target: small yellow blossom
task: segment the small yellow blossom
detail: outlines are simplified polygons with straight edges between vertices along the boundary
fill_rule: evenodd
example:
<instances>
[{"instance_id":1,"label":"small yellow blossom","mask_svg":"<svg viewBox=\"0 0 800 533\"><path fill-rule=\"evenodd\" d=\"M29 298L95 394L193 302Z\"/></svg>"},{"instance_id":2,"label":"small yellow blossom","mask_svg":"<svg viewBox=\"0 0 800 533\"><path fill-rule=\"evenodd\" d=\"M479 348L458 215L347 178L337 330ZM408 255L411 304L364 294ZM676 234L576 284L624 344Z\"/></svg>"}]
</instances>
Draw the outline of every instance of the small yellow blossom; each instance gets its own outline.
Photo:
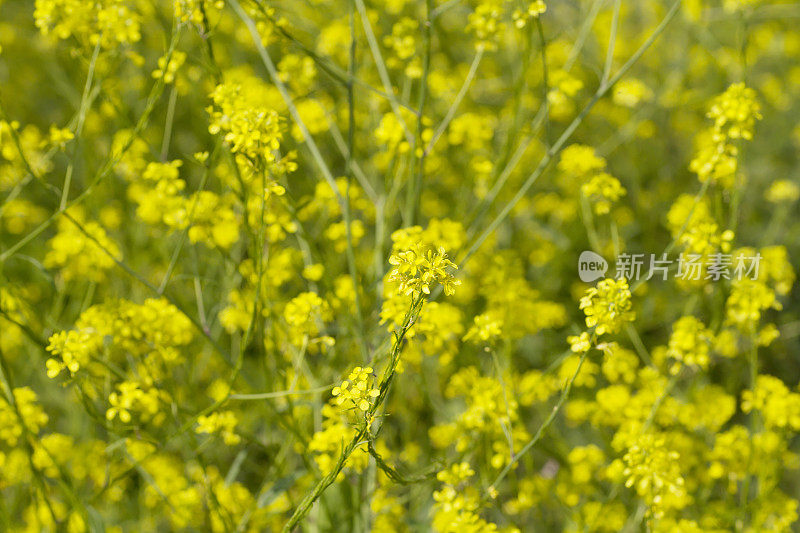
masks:
<instances>
[{"instance_id":1,"label":"small yellow blossom","mask_svg":"<svg viewBox=\"0 0 800 533\"><path fill-rule=\"evenodd\" d=\"M448 259L444 248L440 247L436 250L428 249L421 245L416 245L406 250L401 251L391 256L389 262L395 267L391 272L388 279L391 282L399 282L398 292L408 295L430 294L432 287L437 284L441 284L446 295L454 294L456 286L460 284L449 271L449 269L457 269L456 265Z\"/></svg>"},{"instance_id":2,"label":"small yellow blossom","mask_svg":"<svg viewBox=\"0 0 800 533\"><path fill-rule=\"evenodd\" d=\"M336 404L341 406L347 402L350 403L361 411L366 412L369 410L375 398L380 395L380 391L373 386L374 380L373 368L369 367L355 367L346 380L332 390L332 394L335 398Z\"/></svg>"},{"instance_id":3,"label":"small yellow blossom","mask_svg":"<svg viewBox=\"0 0 800 533\"><path fill-rule=\"evenodd\" d=\"M208 415L203 415L198 418L198 426L195 431L199 434L206 434L220 433L223 438L224 443L229 446L233 446L241 443L241 438L235 431L238 421L237 417L231 410L226 410L212 413Z\"/></svg>"},{"instance_id":4,"label":"small yellow blossom","mask_svg":"<svg viewBox=\"0 0 800 533\"><path fill-rule=\"evenodd\" d=\"M579 308L583 310L586 316L586 327L594 327L598 335L617 332L624 323L632 321L635 315L631 308L631 295L627 281L624 277L617 280L607 278L602 280L593 288L588 289L581 299Z\"/></svg>"}]
</instances>

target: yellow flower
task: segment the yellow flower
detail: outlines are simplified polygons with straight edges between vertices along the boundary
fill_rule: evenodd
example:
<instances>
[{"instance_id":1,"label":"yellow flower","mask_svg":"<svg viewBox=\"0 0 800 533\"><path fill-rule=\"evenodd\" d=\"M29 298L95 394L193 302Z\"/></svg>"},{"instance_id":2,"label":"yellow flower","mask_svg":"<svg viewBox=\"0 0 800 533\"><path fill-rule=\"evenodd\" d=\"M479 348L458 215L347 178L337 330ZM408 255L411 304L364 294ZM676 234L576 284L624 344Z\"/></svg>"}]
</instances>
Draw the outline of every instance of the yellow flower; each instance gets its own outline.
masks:
<instances>
[{"instance_id":1,"label":"yellow flower","mask_svg":"<svg viewBox=\"0 0 800 533\"><path fill-rule=\"evenodd\" d=\"M456 265L448 259L444 248L440 247L435 251L420 244L416 244L409 249L396 253L390 257L389 261L395 268L389 273L388 282L399 282L398 292L407 295L431 294L431 287L441 283L446 295L454 294L456 286L460 284L449 271L449 269L457 269Z\"/></svg>"},{"instance_id":2,"label":"yellow flower","mask_svg":"<svg viewBox=\"0 0 800 533\"><path fill-rule=\"evenodd\" d=\"M754 90L745 86L742 82L730 85L727 90L713 101L707 116L714 120L714 131L733 139L743 139L748 140L752 139L753 130L756 120L761 120L760 106L756 100Z\"/></svg>"},{"instance_id":3,"label":"yellow flower","mask_svg":"<svg viewBox=\"0 0 800 533\"><path fill-rule=\"evenodd\" d=\"M332 394L335 398L336 404L340 406L348 402L361 411L367 412L370 408L374 399L380 395L380 391L373 386L374 380L373 368L369 367L355 367L346 380L332 390Z\"/></svg>"},{"instance_id":4,"label":"yellow flower","mask_svg":"<svg viewBox=\"0 0 800 533\"><path fill-rule=\"evenodd\" d=\"M231 151L255 160L260 158L267 162L273 162L276 158L275 152L279 149L285 126L284 121L275 110L249 99L250 91L244 91L241 84L219 84L211 94L213 105L208 110L210 117L209 133L214 134L222 133L224 139L230 146Z\"/></svg>"},{"instance_id":5,"label":"yellow flower","mask_svg":"<svg viewBox=\"0 0 800 533\"><path fill-rule=\"evenodd\" d=\"M233 446L241 443L241 437L235 431L238 421L237 416L229 409L224 411L214 412L208 415L203 415L198 418L198 426L195 431L199 434L208 433L206 434L220 433L223 438L224 443L229 446Z\"/></svg>"},{"instance_id":6,"label":"yellow flower","mask_svg":"<svg viewBox=\"0 0 800 533\"><path fill-rule=\"evenodd\" d=\"M690 316L685 316L677 320L673 326L673 331L668 344L667 355L677 361L670 369L670 373L677 374L682 365L696 366L704 370L708 368L709 362L709 354L714 341L713 333L697 318Z\"/></svg>"},{"instance_id":7,"label":"yellow flower","mask_svg":"<svg viewBox=\"0 0 800 533\"><path fill-rule=\"evenodd\" d=\"M567 341L570 345L570 349L574 352L579 353L583 353L589 351L591 347L591 340L588 332L583 332L578 336L571 336L567 337Z\"/></svg>"},{"instance_id":8,"label":"yellow flower","mask_svg":"<svg viewBox=\"0 0 800 533\"><path fill-rule=\"evenodd\" d=\"M486 343L491 342L501 337L502 333L502 320L489 313L485 313L475 317L473 326L467 332L463 339L465 341L471 341L477 343L482 342Z\"/></svg>"},{"instance_id":9,"label":"yellow flower","mask_svg":"<svg viewBox=\"0 0 800 533\"><path fill-rule=\"evenodd\" d=\"M680 471L679 453L666 447L665 440L663 436L646 433L637 438L635 442L631 444L623 458L624 465L625 486L634 489L639 496L643 498L648 507L648 512L657 518L662 517L669 508L679 509L687 505L685 483Z\"/></svg>"},{"instance_id":10,"label":"yellow flower","mask_svg":"<svg viewBox=\"0 0 800 533\"><path fill-rule=\"evenodd\" d=\"M631 309L631 295L627 280L623 278L616 280L607 278L602 280L593 288L588 289L581 299L579 308L583 310L586 316L586 327L595 327L595 332L599 335L618 332L623 323L633 321L635 314Z\"/></svg>"}]
</instances>

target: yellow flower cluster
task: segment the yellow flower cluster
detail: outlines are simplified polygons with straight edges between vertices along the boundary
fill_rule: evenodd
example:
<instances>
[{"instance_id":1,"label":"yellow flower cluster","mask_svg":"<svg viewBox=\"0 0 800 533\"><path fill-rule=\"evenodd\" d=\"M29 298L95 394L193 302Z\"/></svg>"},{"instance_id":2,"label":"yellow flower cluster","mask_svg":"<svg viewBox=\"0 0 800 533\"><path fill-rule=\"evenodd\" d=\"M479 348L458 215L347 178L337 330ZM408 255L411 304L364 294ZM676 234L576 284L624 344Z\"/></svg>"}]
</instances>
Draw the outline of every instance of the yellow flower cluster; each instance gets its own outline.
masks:
<instances>
[{"instance_id":1,"label":"yellow flower cluster","mask_svg":"<svg viewBox=\"0 0 800 533\"><path fill-rule=\"evenodd\" d=\"M597 156L593 148L581 145L571 145L562 151L558 167L561 172L568 178L570 184L578 184L582 195L590 202L595 213L599 215L608 214L613 204L626 194L626 190L617 179L603 170L607 166L604 158Z\"/></svg>"},{"instance_id":2,"label":"yellow flower cluster","mask_svg":"<svg viewBox=\"0 0 800 533\"><path fill-rule=\"evenodd\" d=\"M775 292L760 280L742 279L734 283L730 294L726 302L726 321L745 331L752 331L761 318L763 312L769 308L781 309L781 305L776 299Z\"/></svg>"},{"instance_id":3,"label":"yellow flower cluster","mask_svg":"<svg viewBox=\"0 0 800 533\"><path fill-rule=\"evenodd\" d=\"M198 418L198 426L195 432L199 434L208 433L206 434L220 433L225 444L229 446L238 445L241 441L241 437L235 433L235 429L238 423L238 418L234 412L226 410L212 413L209 415L203 415Z\"/></svg>"},{"instance_id":4,"label":"yellow flower cluster","mask_svg":"<svg viewBox=\"0 0 800 533\"><path fill-rule=\"evenodd\" d=\"M48 243L50 249L44 259L43 263L45 267L58 269L65 281L86 277L96 282L105 280L107 271L114 267L116 259L121 259L121 252L117 245L109 238L105 230L99 223L92 221L84 221L84 216L79 210L71 211L74 217L74 221L64 217L58 221L58 232Z\"/></svg>"},{"instance_id":5,"label":"yellow flower cluster","mask_svg":"<svg viewBox=\"0 0 800 533\"><path fill-rule=\"evenodd\" d=\"M421 57L417 54L417 42L416 37L418 34L419 23L415 20L407 17L402 19L393 25L391 35L384 38L384 45L392 51L392 55L387 60L387 66L394 68L403 68L405 74L411 79L420 78L422 75Z\"/></svg>"},{"instance_id":6,"label":"yellow flower cluster","mask_svg":"<svg viewBox=\"0 0 800 533\"><path fill-rule=\"evenodd\" d=\"M644 499L649 506L648 510L657 518L663 517L665 510L673 508L681 509L686 503L685 483L680 473L680 454L668 448L663 436L648 433L643 435L630 446L622 459L625 467L622 473L626 478L625 486L634 489L638 495Z\"/></svg>"},{"instance_id":7,"label":"yellow flower cluster","mask_svg":"<svg viewBox=\"0 0 800 533\"><path fill-rule=\"evenodd\" d=\"M15 235L20 235L28 228L43 221L47 215L47 211L27 200L14 199L8 201L3 205L4 209L0 213L0 224L6 232Z\"/></svg>"},{"instance_id":8,"label":"yellow flower cluster","mask_svg":"<svg viewBox=\"0 0 800 533\"><path fill-rule=\"evenodd\" d=\"M208 25L207 16L211 13L215 13L224 8L224 0L173 0L175 17L182 22L189 22L198 26Z\"/></svg>"},{"instance_id":9,"label":"yellow flower cluster","mask_svg":"<svg viewBox=\"0 0 800 533\"><path fill-rule=\"evenodd\" d=\"M49 418L37 401L38 399L36 393L28 387L20 387L10 391L13 395L13 405L9 403L4 393L0 398L0 442L4 442L11 447L17 446L27 431L35 435L48 423Z\"/></svg>"},{"instance_id":10,"label":"yellow flower cluster","mask_svg":"<svg viewBox=\"0 0 800 533\"><path fill-rule=\"evenodd\" d=\"M435 503L434 507L433 528L440 533L456 533L462 531L468 531L476 533L483 533L494 532L498 530L496 525L481 518L478 513L480 506L478 495L473 487L467 485L468 481L475 473L467 462L452 465L448 470L439 471L436 479L442 483L441 488L433 493Z\"/></svg>"},{"instance_id":11,"label":"yellow flower cluster","mask_svg":"<svg viewBox=\"0 0 800 533\"><path fill-rule=\"evenodd\" d=\"M495 0L481 0L468 18L467 29L474 33L476 49L494 51L498 49L498 40L504 29L504 25L501 19L502 11L504 6L502 1Z\"/></svg>"},{"instance_id":12,"label":"yellow flower cluster","mask_svg":"<svg viewBox=\"0 0 800 533\"><path fill-rule=\"evenodd\" d=\"M474 323L467 332L462 340L480 343L490 343L501 337L502 333L502 322L495 317L488 313L478 315L474 317Z\"/></svg>"},{"instance_id":13,"label":"yellow flower cluster","mask_svg":"<svg viewBox=\"0 0 800 533\"><path fill-rule=\"evenodd\" d=\"M449 422L432 427L429 432L434 447L445 449L453 446L457 452L466 452L474 441L483 442L490 465L494 468L501 468L507 464L510 459L512 450L520 448L530 436L519 422L519 403L529 405L539 396L547 397L551 391L549 383L532 375L527 383L524 379L519 383L520 402L515 399L516 389L503 380L479 375L477 368L469 367L459 371L452 376L445 391L445 397L463 399L466 408L458 414L454 422Z\"/></svg>"},{"instance_id":14,"label":"yellow flower cluster","mask_svg":"<svg viewBox=\"0 0 800 533\"><path fill-rule=\"evenodd\" d=\"M614 86L612 98L615 104L625 107L632 108L637 107L640 103L650 101L653 96L652 90L641 80L634 78L629 78L620 81Z\"/></svg>"},{"instance_id":15,"label":"yellow flower cluster","mask_svg":"<svg viewBox=\"0 0 800 533\"><path fill-rule=\"evenodd\" d=\"M691 195L686 194L679 196L667 213L667 224L673 236L682 247L686 253L699 255L704 258L718 251L729 252L734 235L732 230L722 230L712 216L708 203L703 200L698 201Z\"/></svg>"},{"instance_id":16,"label":"yellow flower cluster","mask_svg":"<svg viewBox=\"0 0 800 533\"><path fill-rule=\"evenodd\" d=\"M357 431L349 422L342 411L342 407L336 404L334 400L325 404L322 411L323 418L322 428L314 433L308 445L308 450L313 454L313 458L319 471L324 475L330 474L333 470L342 448L342 444L351 440ZM366 445L362 444L356 448L352 454L346 459L345 468L350 471L363 472L369 463L369 456ZM337 479L341 480L345 478L344 471L337 474Z\"/></svg>"},{"instance_id":17,"label":"yellow flower cluster","mask_svg":"<svg viewBox=\"0 0 800 533\"><path fill-rule=\"evenodd\" d=\"M684 366L691 366L706 370L709 364L709 355L714 342L713 333L697 318L690 316L685 316L677 320L673 325L673 331L670 338L666 355L677 362L670 369L671 373L676 374Z\"/></svg>"},{"instance_id":18,"label":"yellow flower cluster","mask_svg":"<svg viewBox=\"0 0 800 533\"><path fill-rule=\"evenodd\" d=\"M437 285L441 285L446 295L451 295L455 293L455 287L460 283L449 270L458 268L455 264L448 259L444 248L440 247L435 250L428 248L421 243L416 244L405 250L396 253L390 257L389 261L394 267L388 278L388 282L398 282L398 292L416 297L421 294L431 294L431 288Z\"/></svg>"},{"instance_id":19,"label":"yellow flower cluster","mask_svg":"<svg viewBox=\"0 0 800 533\"><path fill-rule=\"evenodd\" d=\"M111 421L117 418L123 423L127 424L131 423L133 418L132 413L137 413L140 422L147 422L152 421L155 425L159 425L165 417L164 408L172 400L165 391L160 391L156 387L135 381L123 381L116 386L117 390L109 395L108 400L110 407L105 411L106 419Z\"/></svg>"},{"instance_id":20,"label":"yellow flower cluster","mask_svg":"<svg viewBox=\"0 0 800 533\"><path fill-rule=\"evenodd\" d=\"M767 375L759 375L753 389L745 391L742 396L742 408L745 413L754 410L758 410L763 418L765 426L769 429L788 429L796 431L800 428L800 393L790 391L780 379Z\"/></svg>"},{"instance_id":21,"label":"yellow flower cluster","mask_svg":"<svg viewBox=\"0 0 800 533\"><path fill-rule=\"evenodd\" d=\"M760 106L756 100L755 90L746 87L744 83L734 83L726 89L724 93L715 98L707 114L714 122L713 126L715 134L724 136L730 139L739 139L752 140L755 121L761 119Z\"/></svg>"},{"instance_id":22,"label":"yellow flower cluster","mask_svg":"<svg viewBox=\"0 0 800 533\"><path fill-rule=\"evenodd\" d=\"M627 322L632 322L636 314L632 311L631 294L629 289L628 282L625 278L615 279L606 279L599 281L595 287L588 289L580 301L580 307L586 315L586 327L593 328L597 335L602 335L606 333L615 333Z\"/></svg>"},{"instance_id":23,"label":"yellow flower cluster","mask_svg":"<svg viewBox=\"0 0 800 533\"><path fill-rule=\"evenodd\" d=\"M748 141L752 139L755 121L761 118L760 107L755 98L755 92L741 83L735 83L713 101L707 116L714 121L712 128L698 137L699 148L696 157L690 162L690 169L698 175L698 179L702 182L709 180L729 189L733 187L737 178L739 150L734 142L738 140Z\"/></svg>"},{"instance_id":24,"label":"yellow flower cluster","mask_svg":"<svg viewBox=\"0 0 800 533\"><path fill-rule=\"evenodd\" d=\"M252 160L262 160L272 163L276 158L275 153L279 148L285 126L283 120L274 109L264 107L250 97L250 89L246 90L240 83L219 84L210 95L214 105L207 109L210 116L209 133L214 134L221 133L225 141L230 144L231 151L236 154L241 154Z\"/></svg>"},{"instance_id":25,"label":"yellow flower cluster","mask_svg":"<svg viewBox=\"0 0 800 533\"><path fill-rule=\"evenodd\" d=\"M535 19L537 18L546 11L547 7L543 0L535 0L530 2L525 10L515 9L512 16L516 27L520 29L524 28L529 23L530 19Z\"/></svg>"},{"instance_id":26,"label":"yellow flower cluster","mask_svg":"<svg viewBox=\"0 0 800 533\"><path fill-rule=\"evenodd\" d=\"M106 49L110 49L120 45L136 43L141 37L140 26L141 18L128 0L104 0L87 2L80 0L36 0L34 15L36 25L44 35L52 35L57 38L63 40L73 37L86 47L100 46Z\"/></svg>"},{"instance_id":27,"label":"yellow flower cluster","mask_svg":"<svg viewBox=\"0 0 800 533\"><path fill-rule=\"evenodd\" d=\"M234 209L234 196L229 194L222 196L210 191L199 191L187 196L180 193L186 188L186 182L179 177L180 168L184 162L177 160L166 163L148 163L140 179L130 185L128 194L138 205L136 213L146 223L154 225L163 224L175 231L188 229L188 236L191 242L202 242L208 245L228 249L238 241L240 228L239 218Z\"/></svg>"},{"instance_id":28,"label":"yellow flower cluster","mask_svg":"<svg viewBox=\"0 0 800 533\"><path fill-rule=\"evenodd\" d=\"M313 342L322 342L329 345L333 343L333 339L329 337L318 339L323 324L332 318L331 311L328 303L315 293L306 292L299 295L288 302L283 312L284 318L289 328L289 336L292 343L299 347L304 343Z\"/></svg>"},{"instance_id":29,"label":"yellow flower cluster","mask_svg":"<svg viewBox=\"0 0 800 533\"><path fill-rule=\"evenodd\" d=\"M174 83L177 72L185 62L187 56L184 52L178 51L174 51L171 56L172 57L162 56L158 61L158 68L151 73L154 79L163 79L166 84Z\"/></svg>"},{"instance_id":30,"label":"yellow flower cluster","mask_svg":"<svg viewBox=\"0 0 800 533\"><path fill-rule=\"evenodd\" d=\"M98 352L102 345L102 339L93 332L74 330L57 332L50 337L47 349L52 355L60 357L60 361L56 359L48 359L46 363L48 377L55 378L66 368L72 376L79 371L81 367L87 367L93 354Z\"/></svg>"},{"instance_id":31,"label":"yellow flower cluster","mask_svg":"<svg viewBox=\"0 0 800 533\"><path fill-rule=\"evenodd\" d=\"M193 338L193 330L190 320L176 308L163 299L148 299L142 304L136 304L125 300L92 306L80 315L73 330L57 332L50 337L47 350L59 359L52 358L47 360L47 375L52 378L57 376L66 368L72 375L91 364L102 366L101 356L106 352L122 362L131 355L159 365L149 370L161 373L159 366L164 363L174 365L181 361L177 348L189 344Z\"/></svg>"},{"instance_id":32,"label":"yellow flower cluster","mask_svg":"<svg viewBox=\"0 0 800 533\"><path fill-rule=\"evenodd\" d=\"M373 387L374 377L374 370L370 367L355 367L351 372L346 380L332 390L332 394L335 399L335 403L340 406L344 404L355 407L361 411L366 412L369 410L375 398L379 397L380 391Z\"/></svg>"}]
</instances>

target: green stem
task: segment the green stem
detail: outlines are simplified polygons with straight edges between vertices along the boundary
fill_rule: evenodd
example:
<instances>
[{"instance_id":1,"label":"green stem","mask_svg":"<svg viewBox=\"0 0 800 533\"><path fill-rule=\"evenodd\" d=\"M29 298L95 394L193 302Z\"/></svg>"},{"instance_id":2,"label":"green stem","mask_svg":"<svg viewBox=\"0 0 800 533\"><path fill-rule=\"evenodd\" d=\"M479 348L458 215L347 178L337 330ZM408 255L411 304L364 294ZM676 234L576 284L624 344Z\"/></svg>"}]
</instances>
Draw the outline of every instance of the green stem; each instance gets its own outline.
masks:
<instances>
[{"instance_id":1,"label":"green stem","mask_svg":"<svg viewBox=\"0 0 800 533\"><path fill-rule=\"evenodd\" d=\"M100 49L100 42L98 42L94 49L89 66L86 80L79 107L77 124L75 130L71 155L66 171L59 206L60 209L64 209L67 204L79 143L83 130L85 119L90 103L90 96L96 64Z\"/></svg>"},{"instance_id":2,"label":"green stem","mask_svg":"<svg viewBox=\"0 0 800 533\"><path fill-rule=\"evenodd\" d=\"M547 429L552 423L568 397L572 387L589 352L587 351L581 354L578 364L574 373L567 383L558 400L547 417L537 431L533 438L526 443L501 471L487 490L487 494L492 493L500 483L520 460L542 437ZM593 337L592 342L595 342Z\"/></svg>"},{"instance_id":3,"label":"green stem","mask_svg":"<svg viewBox=\"0 0 800 533\"><path fill-rule=\"evenodd\" d=\"M425 109L428 93L428 77L430 69L431 49L431 31L432 27L431 14L433 7L433 0L426 0L426 18L423 24L423 48L422 75L420 81L419 97L417 105L418 110L416 134L413 145L414 165L411 166L411 179L407 189L406 210L407 225L413 225L417 217L421 194L425 160L428 152L427 148L423 151L423 133L425 126Z\"/></svg>"},{"instance_id":4,"label":"green stem","mask_svg":"<svg viewBox=\"0 0 800 533\"><path fill-rule=\"evenodd\" d=\"M364 444L366 438L368 442L369 430L376 413L385 400L392 381L395 375L404 339L406 334L417 320L424 304L424 295L412 297L411 303L399 332L395 332L395 341L392 347L388 364L385 370L378 388L379 394L365 414L365 423L342 451L336 463L328 474L322 478L312 490L307 493L283 528L284 533L291 532L309 511L314 503L322 494L336 479L344 467L347 460L357 447Z\"/></svg>"}]
</instances>

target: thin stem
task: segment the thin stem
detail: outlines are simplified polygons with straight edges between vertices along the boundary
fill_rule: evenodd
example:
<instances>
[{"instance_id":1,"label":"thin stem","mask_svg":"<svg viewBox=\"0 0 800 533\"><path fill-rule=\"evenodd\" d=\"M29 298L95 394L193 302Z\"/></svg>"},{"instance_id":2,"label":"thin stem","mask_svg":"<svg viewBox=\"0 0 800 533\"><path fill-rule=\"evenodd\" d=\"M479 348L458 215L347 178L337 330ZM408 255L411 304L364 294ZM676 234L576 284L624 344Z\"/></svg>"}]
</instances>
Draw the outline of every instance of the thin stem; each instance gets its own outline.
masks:
<instances>
[{"instance_id":1,"label":"thin stem","mask_svg":"<svg viewBox=\"0 0 800 533\"><path fill-rule=\"evenodd\" d=\"M487 488L487 494L491 493L507 475L510 471L520 460L542 437L547 429L552 423L568 397L572 387L589 352L587 351L581 354L578 364L574 373L567 383L560 396L557 402L532 439L527 442L500 472L491 485Z\"/></svg>"},{"instance_id":2,"label":"thin stem","mask_svg":"<svg viewBox=\"0 0 800 533\"><path fill-rule=\"evenodd\" d=\"M323 57L315 52L286 30L285 25L280 23L271 16L269 11L265 9L260 0L256 0L262 14L272 22L276 30L297 46L309 57L327 74L340 84L346 87L350 81L359 86L364 88L380 97L390 101L392 96L356 77L349 77L344 69L333 63L331 59ZM397 100L397 105L412 114L417 115L417 110L402 101Z\"/></svg>"},{"instance_id":3,"label":"thin stem","mask_svg":"<svg viewBox=\"0 0 800 533\"><path fill-rule=\"evenodd\" d=\"M315 394L332 389L334 385L332 384L311 389L303 390L291 390L260 393L248 394L231 394L228 399L247 401L282 398L290 396L297 396Z\"/></svg>"},{"instance_id":4,"label":"thin stem","mask_svg":"<svg viewBox=\"0 0 800 533\"><path fill-rule=\"evenodd\" d=\"M211 165L206 165L204 170L198 189L189 209L186 226L180 234L178 244L173 252L170 262L162 280L157 290L158 294L162 295L165 291L168 284L171 278L189 231L191 229L196 209L199 199L199 192L204 191L210 172ZM221 145L219 138L212 154L210 160L214 161Z\"/></svg>"},{"instance_id":5,"label":"thin stem","mask_svg":"<svg viewBox=\"0 0 800 533\"><path fill-rule=\"evenodd\" d=\"M79 107L77 124L75 129L71 156L66 171L59 206L62 210L67 205L76 156L77 156L79 141L82 135L83 127L90 102L90 97L96 64L100 49L100 42L98 42L95 47L90 61L86 80L81 98Z\"/></svg>"},{"instance_id":6,"label":"thin stem","mask_svg":"<svg viewBox=\"0 0 800 533\"><path fill-rule=\"evenodd\" d=\"M618 28L619 14L620 10L621 0L615 0L614 8L609 39L607 50L607 54L604 66L601 85L608 81L613 63L613 58Z\"/></svg>"},{"instance_id":7,"label":"thin stem","mask_svg":"<svg viewBox=\"0 0 800 533\"><path fill-rule=\"evenodd\" d=\"M411 179L408 189L406 205L406 225L413 225L417 217L422 189L425 161L428 154L427 148L422 152L423 138L425 123L425 110L428 93L428 78L430 70L431 52L431 31L432 27L431 14L433 7L433 0L426 0L426 19L423 24L423 46L422 75L420 80L419 97L417 105L418 109L417 126L413 147L413 152L415 164L411 166Z\"/></svg>"},{"instance_id":8,"label":"thin stem","mask_svg":"<svg viewBox=\"0 0 800 533\"><path fill-rule=\"evenodd\" d=\"M267 70L271 80L278 90L302 136L303 140L307 146L312 157L322 174L324 178L331 188L341 208L345 210L345 200L339 191L332 173L323 158L314 140L301 117L286 86L281 79L273 61L262 43L262 39L254 22L242 8L237 0L230 0L232 7L246 26L262 61Z\"/></svg>"},{"instance_id":9,"label":"thin stem","mask_svg":"<svg viewBox=\"0 0 800 533\"><path fill-rule=\"evenodd\" d=\"M176 85L174 84L170 93L165 123L165 127L160 154L160 158L162 161L166 161L168 156L171 139L178 93Z\"/></svg>"},{"instance_id":10,"label":"thin stem","mask_svg":"<svg viewBox=\"0 0 800 533\"><path fill-rule=\"evenodd\" d=\"M346 244L346 258L354 289L354 296L356 331L362 354L362 360L366 361L369 355L364 333L364 323L360 293L360 284L357 273L352 234L351 222L352 216L350 202L350 192L353 176L353 155L355 147L355 109L354 90L352 81L357 67L356 62L356 40L354 7L351 0L349 18L351 40L349 50L349 60L348 69L349 79L347 87L348 119L347 157L346 158L347 182L343 215L345 224Z\"/></svg>"},{"instance_id":11,"label":"thin stem","mask_svg":"<svg viewBox=\"0 0 800 533\"><path fill-rule=\"evenodd\" d=\"M465 96L473 80L484 53L483 48L480 48L476 53L471 64L469 71L462 84L454 100L436 131L424 150L424 155L430 154L437 142L441 137L454 117L457 110L461 102Z\"/></svg>"},{"instance_id":12,"label":"thin stem","mask_svg":"<svg viewBox=\"0 0 800 533\"><path fill-rule=\"evenodd\" d=\"M407 141L410 145L414 145L414 137L411 133L401 113L397 99L394 93L394 89L380 51L379 46L369 20L363 0L355 0L355 4L358 10L367 39L368 44L385 91L389 99L390 104L404 132Z\"/></svg>"},{"instance_id":13,"label":"thin stem","mask_svg":"<svg viewBox=\"0 0 800 533\"><path fill-rule=\"evenodd\" d=\"M537 32L540 40L540 53L542 65L542 107L544 116L545 130L545 137L547 146L551 145L551 130L549 114L549 77L548 73L546 49L547 47L542 24L541 17L536 17Z\"/></svg>"},{"instance_id":14,"label":"thin stem","mask_svg":"<svg viewBox=\"0 0 800 533\"><path fill-rule=\"evenodd\" d=\"M284 533L290 533L294 528L310 510L313 504L336 479L350 456L357 447L363 445L369 434L369 429L376 413L385 400L396 371L402 346L406 334L417 320L424 304L424 295L414 296L399 331L395 333L395 340L389 356L389 361L378 388L379 394L364 416L365 422L361 428L344 448L332 470L318 482L316 486L304 497L282 529Z\"/></svg>"}]
</instances>

